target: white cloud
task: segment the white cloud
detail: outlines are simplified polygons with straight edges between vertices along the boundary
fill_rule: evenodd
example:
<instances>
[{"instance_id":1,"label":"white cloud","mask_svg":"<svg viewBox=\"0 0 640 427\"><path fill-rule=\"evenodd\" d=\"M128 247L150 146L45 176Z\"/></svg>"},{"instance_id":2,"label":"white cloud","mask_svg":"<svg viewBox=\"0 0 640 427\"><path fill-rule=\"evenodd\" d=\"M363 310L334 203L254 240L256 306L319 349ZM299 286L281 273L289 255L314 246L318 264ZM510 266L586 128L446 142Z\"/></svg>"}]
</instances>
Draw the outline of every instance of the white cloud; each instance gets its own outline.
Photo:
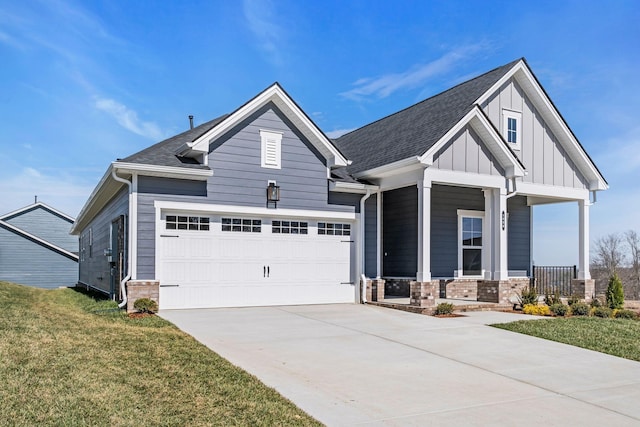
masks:
<instances>
[{"instance_id":1,"label":"white cloud","mask_svg":"<svg viewBox=\"0 0 640 427\"><path fill-rule=\"evenodd\" d=\"M38 200L51 206L60 211L72 216L76 216L92 191L94 185L86 182L86 178L81 178L69 174L65 172L61 173L47 174L30 167L26 167L14 175L0 179L0 194L2 194L2 214L7 213L34 203L34 196L38 195Z\"/></svg>"},{"instance_id":2,"label":"white cloud","mask_svg":"<svg viewBox=\"0 0 640 427\"><path fill-rule=\"evenodd\" d=\"M335 139L356 129L357 128L352 128L348 129L338 129L324 133L330 138Z\"/></svg>"},{"instance_id":3,"label":"white cloud","mask_svg":"<svg viewBox=\"0 0 640 427\"><path fill-rule=\"evenodd\" d=\"M278 18L275 8L272 2L267 0L243 0L243 12L249 28L258 39L259 45L266 55L267 59L275 65L280 65L282 62L282 43L284 32L282 28L275 23Z\"/></svg>"},{"instance_id":4,"label":"white cloud","mask_svg":"<svg viewBox=\"0 0 640 427\"><path fill-rule=\"evenodd\" d=\"M95 102L95 107L100 110L105 112L112 116L121 126L132 132L156 141L163 138L163 134L158 125L152 122L144 121L140 120L136 112L121 104L114 100L105 98L97 98Z\"/></svg>"},{"instance_id":5,"label":"white cloud","mask_svg":"<svg viewBox=\"0 0 640 427\"><path fill-rule=\"evenodd\" d=\"M454 69L458 63L479 51L484 49L484 44L475 44L456 49L429 63L413 65L409 70L397 73L389 74L372 78L365 78L359 79L353 84L354 88L339 95L354 100L360 100L372 96L379 98L385 98L399 90L406 89L411 89L419 86L429 79L435 76L444 74Z\"/></svg>"}]
</instances>

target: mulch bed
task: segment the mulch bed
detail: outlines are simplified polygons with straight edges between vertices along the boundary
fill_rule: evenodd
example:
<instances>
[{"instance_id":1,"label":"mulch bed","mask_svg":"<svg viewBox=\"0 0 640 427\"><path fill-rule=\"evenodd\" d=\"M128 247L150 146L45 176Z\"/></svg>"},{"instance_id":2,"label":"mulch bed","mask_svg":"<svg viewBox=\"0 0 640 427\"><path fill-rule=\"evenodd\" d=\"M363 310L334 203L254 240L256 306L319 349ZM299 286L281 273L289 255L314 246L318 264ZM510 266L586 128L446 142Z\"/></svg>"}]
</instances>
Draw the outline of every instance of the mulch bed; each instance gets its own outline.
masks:
<instances>
[{"instance_id":1,"label":"mulch bed","mask_svg":"<svg viewBox=\"0 0 640 427\"><path fill-rule=\"evenodd\" d=\"M129 313L128 316L129 318L136 319L143 318L147 317L154 316L154 314L148 313L135 312L133 313Z\"/></svg>"},{"instance_id":2,"label":"mulch bed","mask_svg":"<svg viewBox=\"0 0 640 427\"><path fill-rule=\"evenodd\" d=\"M447 314L433 315L433 317L442 318L452 318L463 317L467 317L467 316L459 314L453 313L451 314Z\"/></svg>"}]
</instances>

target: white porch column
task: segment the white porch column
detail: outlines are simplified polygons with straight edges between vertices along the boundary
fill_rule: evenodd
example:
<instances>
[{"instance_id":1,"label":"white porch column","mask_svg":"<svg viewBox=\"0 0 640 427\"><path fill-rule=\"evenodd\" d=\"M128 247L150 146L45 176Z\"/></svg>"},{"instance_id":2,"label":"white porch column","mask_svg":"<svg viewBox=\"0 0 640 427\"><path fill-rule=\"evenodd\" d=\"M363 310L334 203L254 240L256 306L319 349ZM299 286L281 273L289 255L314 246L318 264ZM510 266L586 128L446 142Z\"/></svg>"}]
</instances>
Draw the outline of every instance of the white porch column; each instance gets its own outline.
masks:
<instances>
[{"instance_id":1,"label":"white porch column","mask_svg":"<svg viewBox=\"0 0 640 427\"><path fill-rule=\"evenodd\" d=\"M578 201L579 211L579 245L578 268L578 279L591 279L589 268L589 221L589 211L590 201L588 199Z\"/></svg>"},{"instance_id":2,"label":"white porch column","mask_svg":"<svg viewBox=\"0 0 640 427\"><path fill-rule=\"evenodd\" d=\"M383 215L382 208L382 191L378 191L376 198L377 208L376 212L377 214L376 223L377 229L376 233L377 239L376 245L377 249L376 258L376 278L380 279L382 275L382 216Z\"/></svg>"},{"instance_id":3,"label":"white porch column","mask_svg":"<svg viewBox=\"0 0 640 427\"><path fill-rule=\"evenodd\" d=\"M431 280L430 251L431 195L431 180L426 178L417 183L418 195L418 256L416 282L426 282Z\"/></svg>"},{"instance_id":4,"label":"white porch column","mask_svg":"<svg viewBox=\"0 0 640 427\"><path fill-rule=\"evenodd\" d=\"M492 236L493 244L493 280L508 280L508 275L507 240L507 233L506 229L507 223L507 209L506 188L493 189L493 232Z\"/></svg>"},{"instance_id":5,"label":"white porch column","mask_svg":"<svg viewBox=\"0 0 640 427\"><path fill-rule=\"evenodd\" d=\"M484 279L487 280L491 280L493 268L493 246L492 242L493 230L493 225L494 221L492 213L493 213L493 189L489 188L483 189L485 201L485 216L483 222L483 227L482 232L483 236L482 253L482 269L485 270Z\"/></svg>"}]
</instances>

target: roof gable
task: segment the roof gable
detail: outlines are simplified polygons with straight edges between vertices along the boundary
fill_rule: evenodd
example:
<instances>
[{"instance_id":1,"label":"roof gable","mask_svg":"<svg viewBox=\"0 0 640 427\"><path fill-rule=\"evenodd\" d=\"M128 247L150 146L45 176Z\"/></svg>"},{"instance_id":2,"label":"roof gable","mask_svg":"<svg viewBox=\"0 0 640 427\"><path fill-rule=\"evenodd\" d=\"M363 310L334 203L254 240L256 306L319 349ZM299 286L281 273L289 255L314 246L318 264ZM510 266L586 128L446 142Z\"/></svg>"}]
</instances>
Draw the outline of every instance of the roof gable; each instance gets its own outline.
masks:
<instances>
[{"instance_id":1,"label":"roof gable","mask_svg":"<svg viewBox=\"0 0 640 427\"><path fill-rule=\"evenodd\" d=\"M38 237L8 223L0 219L0 227L18 236L43 247L67 258L77 262L79 258L77 255L49 242Z\"/></svg>"},{"instance_id":2,"label":"roof gable","mask_svg":"<svg viewBox=\"0 0 640 427\"><path fill-rule=\"evenodd\" d=\"M6 214L0 216L0 220L9 221L14 218L27 214L37 209L41 209L57 217L66 221L71 224L76 220L72 217L45 204L41 202L37 202L35 203L24 207Z\"/></svg>"}]
</instances>

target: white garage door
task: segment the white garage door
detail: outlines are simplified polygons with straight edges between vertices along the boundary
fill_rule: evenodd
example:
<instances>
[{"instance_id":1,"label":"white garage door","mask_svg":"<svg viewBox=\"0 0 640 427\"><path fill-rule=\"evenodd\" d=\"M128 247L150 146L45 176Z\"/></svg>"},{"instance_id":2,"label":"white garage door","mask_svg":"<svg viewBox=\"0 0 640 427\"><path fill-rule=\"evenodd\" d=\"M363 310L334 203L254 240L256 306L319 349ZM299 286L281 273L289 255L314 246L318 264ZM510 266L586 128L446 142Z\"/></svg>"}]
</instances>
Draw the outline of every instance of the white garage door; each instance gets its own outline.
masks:
<instances>
[{"instance_id":1,"label":"white garage door","mask_svg":"<svg viewBox=\"0 0 640 427\"><path fill-rule=\"evenodd\" d=\"M319 220L243 217L231 215L199 216L163 213L158 245L157 273L160 284L160 308L164 309L334 303L354 302L354 291L350 261L354 247L351 223Z\"/></svg>"}]
</instances>

